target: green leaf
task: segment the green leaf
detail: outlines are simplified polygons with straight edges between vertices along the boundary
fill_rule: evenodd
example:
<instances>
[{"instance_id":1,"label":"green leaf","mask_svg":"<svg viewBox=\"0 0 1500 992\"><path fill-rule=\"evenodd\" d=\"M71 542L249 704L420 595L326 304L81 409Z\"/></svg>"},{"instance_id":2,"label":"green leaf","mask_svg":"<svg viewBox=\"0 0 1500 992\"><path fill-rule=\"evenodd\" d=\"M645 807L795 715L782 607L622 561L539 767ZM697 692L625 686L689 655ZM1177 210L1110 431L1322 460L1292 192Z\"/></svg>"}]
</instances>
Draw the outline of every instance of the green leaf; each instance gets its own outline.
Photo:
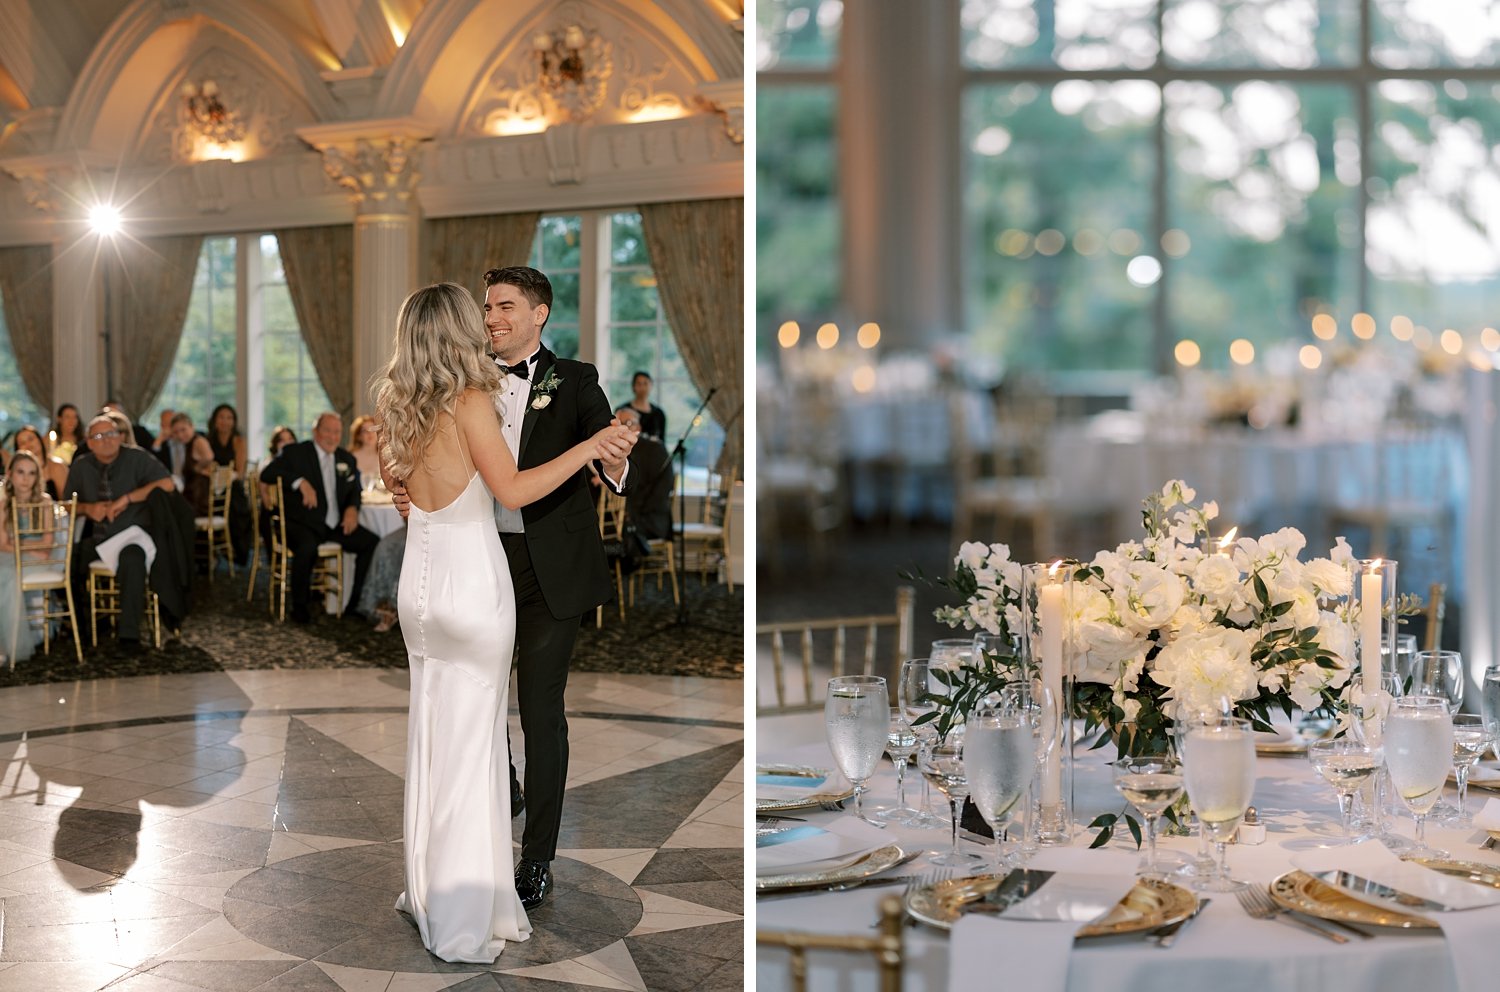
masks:
<instances>
[{"instance_id":1,"label":"green leaf","mask_svg":"<svg viewBox=\"0 0 1500 992\"><path fill-rule=\"evenodd\" d=\"M1113 827L1106 827L1096 836L1089 846L1090 849L1098 848L1107 844L1111 841L1113 833Z\"/></svg>"},{"instance_id":2,"label":"green leaf","mask_svg":"<svg viewBox=\"0 0 1500 992\"><path fill-rule=\"evenodd\" d=\"M1143 837L1141 825L1133 816L1126 815L1126 825L1134 839L1137 849L1141 847L1143 841Z\"/></svg>"}]
</instances>

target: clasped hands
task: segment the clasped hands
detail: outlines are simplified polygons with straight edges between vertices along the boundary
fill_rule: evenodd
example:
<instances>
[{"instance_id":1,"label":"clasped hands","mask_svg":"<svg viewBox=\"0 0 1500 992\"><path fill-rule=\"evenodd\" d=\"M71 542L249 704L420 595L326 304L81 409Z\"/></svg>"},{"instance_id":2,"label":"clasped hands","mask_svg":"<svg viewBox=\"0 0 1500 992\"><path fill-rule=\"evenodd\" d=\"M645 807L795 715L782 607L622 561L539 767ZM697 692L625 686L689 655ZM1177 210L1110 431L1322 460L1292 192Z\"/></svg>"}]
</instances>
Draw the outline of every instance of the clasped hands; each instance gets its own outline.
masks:
<instances>
[{"instance_id":1,"label":"clasped hands","mask_svg":"<svg viewBox=\"0 0 1500 992\"><path fill-rule=\"evenodd\" d=\"M108 502L97 502L86 504L82 507L82 511L86 517L95 522L113 521L128 508L130 501L127 494Z\"/></svg>"},{"instance_id":2,"label":"clasped hands","mask_svg":"<svg viewBox=\"0 0 1500 992\"><path fill-rule=\"evenodd\" d=\"M353 506L344 508L340 522L340 529L345 536L351 534L358 526L358 510ZM299 480L298 488L305 508L310 509L316 508L318 500L316 492L307 479Z\"/></svg>"}]
</instances>

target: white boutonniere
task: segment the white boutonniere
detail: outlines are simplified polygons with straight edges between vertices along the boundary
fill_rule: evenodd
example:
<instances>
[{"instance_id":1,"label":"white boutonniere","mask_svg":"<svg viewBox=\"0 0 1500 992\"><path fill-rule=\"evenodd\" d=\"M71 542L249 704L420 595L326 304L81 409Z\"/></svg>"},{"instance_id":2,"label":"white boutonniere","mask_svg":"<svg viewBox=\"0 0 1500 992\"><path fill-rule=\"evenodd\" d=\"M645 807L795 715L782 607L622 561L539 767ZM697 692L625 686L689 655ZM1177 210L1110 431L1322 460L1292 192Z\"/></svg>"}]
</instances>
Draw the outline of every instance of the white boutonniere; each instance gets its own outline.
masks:
<instances>
[{"instance_id":1,"label":"white boutonniere","mask_svg":"<svg viewBox=\"0 0 1500 992\"><path fill-rule=\"evenodd\" d=\"M563 380L556 375L555 369L549 369L547 376L533 386L531 408L539 411L545 409L552 400L552 395Z\"/></svg>"},{"instance_id":2,"label":"white boutonniere","mask_svg":"<svg viewBox=\"0 0 1500 992\"><path fill-rule=\"evenodd\" d=\"M336 462L335 468L338 475L343 476L348 475L350 471L348 464L343 462Z\"/></svg>"}]
</instances>

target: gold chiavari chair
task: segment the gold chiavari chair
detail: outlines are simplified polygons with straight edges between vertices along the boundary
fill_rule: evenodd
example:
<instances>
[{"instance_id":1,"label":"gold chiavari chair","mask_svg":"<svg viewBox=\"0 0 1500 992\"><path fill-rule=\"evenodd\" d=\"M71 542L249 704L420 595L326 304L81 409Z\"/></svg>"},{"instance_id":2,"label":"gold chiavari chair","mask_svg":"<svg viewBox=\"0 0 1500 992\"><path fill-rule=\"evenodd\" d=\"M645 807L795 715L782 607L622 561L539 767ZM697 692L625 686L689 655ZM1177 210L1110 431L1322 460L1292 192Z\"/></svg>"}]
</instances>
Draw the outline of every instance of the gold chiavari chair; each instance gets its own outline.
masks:
<instances>
[{"instance_id":1,"label":"gold chiavari chair","mask_svg":"<svg viewBox=\"0 0 1500 992\"><path fill-rule=\"evenodd\" d=\"M892 678L898 673L900 664L912 656L915 592L909 585L896 589L896 608L893 614L765 623L756 626L758 673L769 672L773 702L761 704L763 685L757 686L757 710L758 714L790 713L820 709L825 703L814 687L826 685L826 679L851 674L876 674L877 661L891 666L882 673ZM788 693L788 671L795 663L800 670L801 700L793 699ZM850 637L863 642L857 669L850 670ZM880 650L880 633L888 630L893 644L888 660ZM832 665L814 676L817 657L830 657ZM796 657L789 657L787 639L795 637Z\"/></svg>"},{"instance_id":2,"label":"gold chiavari chair","mask_svg":"<svg viewBox=\"0 0 1500 992\"><path fill-rule=\"evenodd\" d=\"M793 992L807 992L807 951L824 950L873 954L879 970L880 992L900 992L904 967L903 914L900 896L888 895L880 902L880 920L877 934L868 936L814 934L792 931L756 931L756 942L760 946L785 948L789 953L788 969Z\"/></svg>"},{"instance_id":3,"label":"gold chiavari chair","mask_svg":"<svg viewBox=\"0 0 1500 992\"><path fill-rule=\"evenodd\" d=\"M235 474L232 466L216 465L212 471L209 514L195 517L196 530L205 540L209 582L212 581L218 554L222 553L226 557L231 577L235 576L235 566L229 526L230 501Z\"/></svg>"},{"instance_id":4,"label":"gold chiavari chair","mask_svg":"<svg viewBox=\"0 0 1500 992\"><path fill-rule=\"evenodd\" d=\"M247 469L245 484L251 524L251 547L249 555L250 563L246 599L247 603L253 601L256 577L259 569L262 550L262 541L259 517L261 508L259 473L254 462Z\"/></svg>"},{"instance_id":5,"label":"gold chiavari chair","mask_svg":"<svg viewBox=\"0 0 1500 992\"><path fill-rule=\"evenodd\" d=\"M611 491L607 486L600 485L597 503L598 523L601 541L623 547L623 534L626 498ZM625 619L625 586L620 557L614 557L612 567L617 605L621 621ZM596 628L602 627L603 603L596 610Z\"/></svg>"},{"instance_id":6,"label":"gold chiavari chair","mask_svg":"<svg viewBox=\"0 0 1500 992\"><path fill-rule=\"evenodd\" d=\"M283 509L288 499L287 482L283 479L272 493L276 500L271 506L272 511L269 606L272 615L283 621L286 617L286 606L291 575L292 553L288 544L286 515ZM336 597L335 601L341 604L344 585L343 549L337 542L327 541L319 544L309 592Z\"/></svg>"},{"instance_id":7,"label":"gold chiavari chair","mask_svg":"<svg viewBox=\"0 0 1500 992\"><path fill-rule=\"evenodd\" d=\"M82 664L82 643L77 620L71 580L77 501L75 497L64 502L10 502L7 522L13 541L18 593L21 598L21 624L26 626L39 621L43 632L43 651L50 654L52 621L66 618L71 627L78 663ZM61 592L65 608L57 606L56 592ZM12 653L9 666L14 667L15 659Z\"/></svg>"},{"instance_id":8,"label":"gold chiavari chair","mask_svg":"<svg viewBox=\"0 0 1500 992\"><path fill-rule=\"evenodd\" d=\"M646 539L648 554L640 559L636 571L631 574L629 583L630 595L630 606L634 606L636 591L646 576L656 576L658 590L662 589L662 576L669 577L673 594L674 604L680 604L680 597L676 566L676 557L674 543L671 538L665 539Z\"/></svg>"},{"instance_id":9,"label":"gold chiavari chair","mask_svg":"<svg viewBox=\"0 0 1500 992\"><path fill-rule=\"evenodd\" d=\"M1423 650L1433 651L1441 649L1441 635L1445 612L1445 586L1441 583L1432 583L1430 587L1427 608Z\"/></svg>"},{"instance_id":10,"label":"gold chiavari chair","mask_svg":"<svg viewBox=\"0 0 1500 992\"><path fill-rule=\"evenodd\" d=\"M88 587L90 602L91 647L98 647L98 626L101 618L117 618L121 612L119 583L115 572L102 561L89 562ZM155 592L150 589L148 577L145 612L151 624L153 644L158 650L162 644L162 630L159 599Z\"/></svg>"},{"instance_id":11,"label":"gold chiavari chair","mask_svg":"<svg viewBox=\"0 0 1500 992\"><path fill-rule=\"evenodd\" d=\"M700 574L700 581L707 582L710 569L726 563L727 552L732 523L732 499L738 473L731 473L725 486L725 477L717 473L710 472L698 520L686 520L682 526L684 546L684 569L693 570L686 561L694 561ZM733 582L726 567L726 581L732 586Z\"/></svg>"}]
</instances>

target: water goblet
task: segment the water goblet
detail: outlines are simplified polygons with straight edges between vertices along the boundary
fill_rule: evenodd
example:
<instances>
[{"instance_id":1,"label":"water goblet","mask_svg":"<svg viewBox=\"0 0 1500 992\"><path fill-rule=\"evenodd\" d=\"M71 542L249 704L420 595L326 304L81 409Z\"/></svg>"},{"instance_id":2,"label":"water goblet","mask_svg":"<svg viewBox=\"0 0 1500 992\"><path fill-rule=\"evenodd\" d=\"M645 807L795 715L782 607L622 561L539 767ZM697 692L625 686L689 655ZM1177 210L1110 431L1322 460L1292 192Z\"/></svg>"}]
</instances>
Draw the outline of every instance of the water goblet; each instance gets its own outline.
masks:
<instances>
[{"instance_id":1,"label":"water goblet","mask_svg":"<svg viewBox=\"0 0 1500 992\"><path fill-rule=\"evenodd\" d=\"M860 675L837 677L829 680L825 708L825 722L829 747L836 764L854 787L855 816L877 825L882 825L864 815L862 801L868 780L873 773L885 746L889 719L889 708L885 678Z\"/></svg>"},{"instance_id":2,"label":"water goblet","mask_svg":"<svg viewBox=\"0 0 1500 992\"><path fill-rule=\"evenodd\" d=\"M937 740L937 722L938 704L932 700L932 693L943 688L933 682L930 659L921 658L907 660L901 666L897 695L900 708L907 722L917 735L919 743ZM930 784L924 775L921 805L904 825L915 828L937 828L947 825L944 819L930 812L931 805Z\"/></svg>"},{"instance_id":3,"label":"water goblet","mask_svg":"<svg viewBox=\"0 0 1500 992\"><path fill-rule=\"evenodd\" d=\"M1004 850L1004 835L1019 805L1023 805L1036 770L1034 714L1020 707L1003 705L997 710L991 710L972 719L966 725L963 747L963 761L971 799L993 832L995 844L995 871L1002 871L1008 866Z\"/></svg>"},{"instance_id":4,"label":"water goblet","mask_svg":"<svg viewBox=\"0 0 1500 992\"><path fill-rule=\"evenodd\" d=\"M1200 822L1215 846L1216 872L1212 878L1192 881L1193 888L1209 891L1230 892L1246 887L1246 883L1234 880L1229 875L1226 862L1226 844L1237 828L1253 796L1255 781L1254 731L1248 720L1222 716L1190 727L1184 738L1184 780L1190 799L1197 811Z\"/></svg>"},{"instance_id":5,"label":"water goblet","mask_svg":"<svg viewBox=\"0 0 1500 992\"><path fill-rule=\"evenodd\" d=\"M1446 700L1452 712L1458 712L1464 699L1465 677L1461 653L1454 651L1417 651L1413 665L1411 694L1416 695L1436 696Z\"/></svg>"},{"instance_id":6,"label":"water goblet","mask_svg":"<svg viewBox=\"0 0 1500 992\"><path fill-rule=\"evenodd\" d=\"M1208 834L1191 805L1191 796L1189 796L1189 809L1191 817L1196 823L1197 848L1195 854L1180 867L1176 869L1176 873L1191 878L1211 878L1216 872L1217 866L1212 855ZM1217 720L1219 713L1212 710L1204 710L1195 714L1182 716L1174 720L1172 730L1175 752L1180 759L1185 753L1185 737L1192 725Z\"/></svg>"},{"instance_id":7,"label":"water goblet","mask_svg":"<svg viewBox=\"0 0 1500 992\"><path fill-rule=\"evenodd\" d=\"M1317 846L1334 846L1353 843L1361 839L1354 836L1351 827L1351 814L1354 794L1377 774L1384 756L1379 750L1362 741L1349 738L1313 741L1308 748L1309 759L1314 768L1337 792L1341 824L1341 840L1335 843L1318 842Z\"/></svg>"},{"instance_id":8,"label":"water goblet","mask_svg":"<svg viewBox=\"0 0 1500 992\"><path fill-rule=\"evenodd\" d=\"M919 811L907 805L904 793L904 774L908 760L916 753L919 739L917 733L906 720L902 709L898 706L890 710L885 750L895 766L897 785L896 806L876 811L872 815L873 819L887 823L905 824Z\"/></svg>"},{"instance_id":9,"label":"water goblet","mask_svg":"<svg viewBox=\"0 0 1500 992\"><path fill-rule=\"evenodd\" d=\"M1443 817L1439 822L1446 826L1465 827L1472 825L1473 821L1466 807L1466 795L1469 777L1473 768L1495 742L1495 728L1482 715L1470 714L1455 714L1452 719L1454 736L1453 747L1453 769L1458 791L1458 801L1455 811Z\"/></svg>"},{"instance_id":10,"label":"water goblet","mask_svg":"<svg viewBox=\"0 0 1500 992\"><path fill-rule=\"evenodd\" d=\"M1157 822L1162 812L1183 794L1184 784L1181 762L1172 755L1148 755L1118 760L1112 764L1114 786L1126 800L1132 803L1146 820L1147 853L1136 874L1148 878L1160 878L1165 876L1157 864Z\"/></svg>"},{"instance_id":11,"label":"water goblet","mask_svg":"<svg viewBox=\"0 0 1500 992\"><path fill-rule=\"evenodd\" d=\"M1415 848L1409 854L1414 857L1445 857L1447 853L1428 847L1425 836L1426 821L1446 782L1454 751L1454 729L1447 701L1440 697L1422 695L1404 697L1394 701L1385 725L1384 744L1386 763L1393 785L1416 821Z\"/></svg>"},{"instance_id":12,"label":"water goblet","mask_svg":"<svg viewBox=\"0 0 1500 992\"><path fill-rule=\"evenodd\" d=\"M968 784L964 765L962 736L955 734L951 740L944 742L935 739L922 742L918 751L918 765L925 778L938 787L949 800L952 829L950 850L932 855L928 860L931 864L949 867L968 868L983 860L980 856L964 853L959 848L959 814L963 801L968 795Z\"/></svg>"}]
</instances>

